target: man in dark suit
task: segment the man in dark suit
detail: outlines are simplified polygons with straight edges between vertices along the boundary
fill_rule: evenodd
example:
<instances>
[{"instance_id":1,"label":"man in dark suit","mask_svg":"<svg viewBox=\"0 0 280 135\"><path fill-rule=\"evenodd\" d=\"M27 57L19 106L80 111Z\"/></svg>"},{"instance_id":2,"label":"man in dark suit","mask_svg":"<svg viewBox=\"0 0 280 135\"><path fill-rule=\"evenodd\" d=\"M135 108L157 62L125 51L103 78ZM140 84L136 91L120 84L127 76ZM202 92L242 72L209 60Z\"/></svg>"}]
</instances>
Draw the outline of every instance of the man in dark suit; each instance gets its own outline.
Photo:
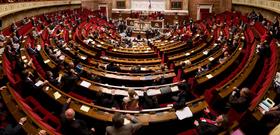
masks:
<instances>
[{"instance_id":1,"label":"man in dark suit","mask_svg":"<svg viewBox=\"0 0 280 135\"><path fill-rule=\"evenodd\" d=\"M0 128L0 134L3 135L19 135L20 133L20 129L21 131L22 127L26 121L27 119L26 117L22 117L22 119L21 117L18 123L15 127L13 127L10 125L9 125L5 128L1 129L3 128Z\"/></svg>"},{"instance_id":2,"label":"man in dark suit","mask_svg":"<svg viewBox=\"0 0 280 135\"><path fill-rule=\"evenodd\" d=\"M48 82L46 79L44 82L43 81L41 85L36 85L36 80L38 80L38 78L35 73L35 75L33 75L32 71L30 71L27 69L23 71L23 77L24 75L23 84L23 90L24 90L26 91L22 92L22 96L26 97L27 96L33 95L37 95L39 91L44 85L48 83Z\"/></svg>"},{"instance_id":3,"label":"man in dark suit","mask_svg":"<svg viewBox=\"0 0 280 135\"><path fill-rule=\"evenodd\" d=\"M223 131L227 128L228 120L227 116L225 115L220 115L216 117L210 113L209 109L207 107L204 111L208 117L210 117L211 118L206 118L202 117L198 120L195 120L194 123L195 127L196 125L196 129L199 135L215 135Z\"/></svg>"},{"instance_id":4,"label":"man in dark suit","mask_svg":"<svg viewBox=\"0 0 280 135\"><path fill-rule=\"evenodd\" d=\"M68 108L69 105L71 101L70 97L67 101L67 103L63 105L62 112L60 116L61 120L61 126L62 124L61 130L62 134L65 135L93 135L95 133L95 129L93 128L89 129L87 126L85 121L77 119L75 119L75 112L72 108Z\"/></svg>"},{"instance_id":5,"label":"man in dark suit","mask_svg":"<svg viewBox=\"0 0 280 135\"><path fill-rule=\"evenodd\" d=\"M191 100L195 98L194 97L190 91L189 92L189 87L186 82L184 82L178 85L179 93L177 94L178 95L171 98L176 102L173 105L174 108L176 109L180 109L186 106L186 104L185 106L186 102Z\"/></svg>"},{"instance_id":6,"label":"man in dark suit","mask_svg":"<svg viewBox=\"0 0 280 135\"><path fill-rule=\"evenodd\" d=\"M147 93L148 88L146 88L148 87L144 88L143 98L141 104L143 109L149 109L158 108L160 107L158 103L158 100L156 96L149 97Z\"/></svg>"},{"instance_id":7,"label":"man in dark suit","mask_svg":"<svg viewBox=\"0 0 280 135\"><path fill-rule=\"evenodd\" d=\"M229 98L229 101L227 105L228 107L232 107L237 111L242 112L246 110L250 103L251 99L251 93L249 89L247 88L242 88L240 91L238 88L234 87L234 91L232 93Z\"/></svg>"},{"instance_id":8,"label":"man in dark suit","mask_svg":"<svg viewBox=\"0 0 280 135\"><path fill-rule=\"evenodd\" d=\"M264 123L266 128L267 128L268 131L272 130L273 128L279 124L280 120L280 104L277 105L269 109L269 111L266 111L260 108L258 109L264 114L262 119L262 123Z\"/></svg>"}]
</instances>

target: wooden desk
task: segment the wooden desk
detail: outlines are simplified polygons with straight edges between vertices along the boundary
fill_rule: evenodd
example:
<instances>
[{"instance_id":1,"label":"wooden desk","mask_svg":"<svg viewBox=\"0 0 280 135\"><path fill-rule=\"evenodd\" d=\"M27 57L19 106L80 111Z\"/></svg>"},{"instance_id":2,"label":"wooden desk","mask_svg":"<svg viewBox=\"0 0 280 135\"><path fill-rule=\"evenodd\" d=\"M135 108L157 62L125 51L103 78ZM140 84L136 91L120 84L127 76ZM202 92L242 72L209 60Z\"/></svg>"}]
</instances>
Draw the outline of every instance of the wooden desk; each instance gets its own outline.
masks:
<instances>
[{"instance_id":1,"label":"wooden desk","mask_svg":"<svg viewBox=\"0 0 280 135\"><path fill-rule=\"evenodd\" d=\"M255 44L252 48L251 54L251 58L250 55L248 61L246 64L243 68L235 77L222 87L216 90L219 92L219 96L222 98L224 98L228 96L233 90L233 87L238 87L249 75L252 71L256 64L259 57L255 52L256 45L255 47Z\"/></svg>"},{"instance_id":2,"label":"wooden desk","mask_svg":"<svg viewBox=\"0 0 280 135\"><path fill-rule=\"evenodd\" d=\"M196 78L198 83L201 84L207 81L212 78L217 76L225 71L228 67L232 66L232 65L236 60L238 58L242 51L244 46L242 42L241 44L243 45L238 45L240 46L236 48L236 49L232 54L230 58L228 58L226 62L221 64L206 72L201 75L200 75ZM212 77L208 77L209 75L214 76Z\"/></svg>"},{"instance_id":3,"label":"wooden desk","mask_svg":"<svg viewBox=\"0 0 280 135\"><path fill-rule=\"evenodd\" d=\"M47 131L47 133L55 135L61 135L61 134L53 130L49 130L49 128L45 127L46 126L39 122L38 122L36 118L30 113L30 110L27 110L22 103L24 101L19 101L18 97L16 97L15 92L8 83L7 87L9 88L2 91L1 92L3 99L6 104L9 111L18 122L21 117L27 116L28 119L23 126L23 128L27 133L32 134L37 134L41 128Z\"/></svg>"}]
</instances>

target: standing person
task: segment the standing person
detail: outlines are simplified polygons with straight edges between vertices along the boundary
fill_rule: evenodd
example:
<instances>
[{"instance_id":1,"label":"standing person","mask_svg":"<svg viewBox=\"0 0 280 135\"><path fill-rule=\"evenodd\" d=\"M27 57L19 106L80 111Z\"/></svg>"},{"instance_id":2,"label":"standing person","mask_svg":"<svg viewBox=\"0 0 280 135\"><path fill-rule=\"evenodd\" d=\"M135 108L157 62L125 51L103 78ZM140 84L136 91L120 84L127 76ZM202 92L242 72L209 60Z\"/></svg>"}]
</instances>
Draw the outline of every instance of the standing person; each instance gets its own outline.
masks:
<instances>
[{"instance_id":1,"label":"standing person","mask_svg":"<svg viewBox=\"0 0 280 135\"><path fill-rule=\"evenodd\" d=\"M114 126L108 126L106 127L106 131L105 135L131 135L135 134L135 132L139 130L142 126L141 122L136 118L134 116L128 115L125 116L120 113L115 113L112 119L113 125ZM125 126L125 118L126 118L132 122L133 123L126 124Z\"/></svg>"}]
</instances>

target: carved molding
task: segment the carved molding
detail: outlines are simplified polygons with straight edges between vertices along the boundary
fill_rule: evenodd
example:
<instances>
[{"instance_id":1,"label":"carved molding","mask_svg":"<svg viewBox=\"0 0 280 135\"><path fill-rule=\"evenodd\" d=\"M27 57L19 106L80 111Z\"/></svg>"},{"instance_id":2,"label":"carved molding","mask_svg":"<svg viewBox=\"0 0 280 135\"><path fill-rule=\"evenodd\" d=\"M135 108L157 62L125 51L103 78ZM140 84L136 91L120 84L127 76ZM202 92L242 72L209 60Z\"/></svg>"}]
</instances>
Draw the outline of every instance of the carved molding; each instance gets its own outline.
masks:
<instances>
[{"instance_id":1,"label":"carved molding","mask_svg":"<svg viewBox=\"0 0 280 135\"><path fill-rule=\"evenodd\" d=\"M236 5L252 6L255 7L261 8L275 12L280 14L280 1L266 0L232 0L232 3Z\"/></svg>"},{"instance_id":2,"label":"carved molding","mask_svg":"<svg viewBox=\"0 0 280 135\"><path fill-rule=\"evenodd\" d=\"M10 14L25 10L30 10L30 9L46 7L54 6L71 5L81 4L81 1L79 0L73 0L75 1L69 0L70 1L66 0L68 1L51 1L27 2L11 3L5 4L1 4L0 7L0 17L3 17Z\"/></svg>"}]
</instances>

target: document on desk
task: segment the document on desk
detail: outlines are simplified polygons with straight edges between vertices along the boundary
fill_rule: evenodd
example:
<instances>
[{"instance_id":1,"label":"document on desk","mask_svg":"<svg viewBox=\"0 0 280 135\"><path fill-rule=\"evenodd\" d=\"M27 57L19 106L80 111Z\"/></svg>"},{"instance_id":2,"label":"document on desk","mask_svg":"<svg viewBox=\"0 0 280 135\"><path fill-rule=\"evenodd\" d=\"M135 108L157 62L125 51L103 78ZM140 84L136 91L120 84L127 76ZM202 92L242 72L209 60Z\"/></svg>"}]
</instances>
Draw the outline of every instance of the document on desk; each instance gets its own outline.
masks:
<instances>
[{"instance_id":1,"label":"document on desk","mask_svg":"<svg viewBox=\"0 0 280 135\"><path fill-rule=\"evenodd\" d=\"M47 86L46 88L45 86L45 91L48 91L49 90L49 86Z\"/></svg>"},{"instance_id":2,"label":"document on desk","mask_svg":"<svg viewBox=\"0 0 280 135\"><path fill-rule=\"evenodd\" d=\"M128 95L127 92L128 91L122 90L115 90L115 94L117 95L121 95L126 96Z\"/></svg>"},{"instance_id":3,"label":"document on desk","mask_svg":"<svg viewBox=\"0 0 280 135\"><path fill-rule=\"evenodd\" d=\"M42 85L44 83L40 80L36 82L35 85L36 86L38 87Z\"/></svg>"},{"instance_id":4,"label":"document on desk","mask_svg":"<svg viewBox=\"0 0 280 135\"><path fill-rule=\"evenodd\" d=\"M146 71L148 69L146 68L141 67L140 70L142 71Z\"/></svg>"},{"instance_id":5,"label":"document on desk","mask_svg":"<svg viewBox=\"0 0 280 135\"><path fill-rule=\"evenodd\" d=\"M177 116L179 120L183 120L183 119L192 117L193 115L193 114L190 109L189 107L186 107L180 110L177 110L176 112L176 116Z\"/></svg>"},{"instance_id":6,"label":"document on desk","mask_svg":"<svg viewBox=\"0 0 280 135\"><path fill-rule=\"evenodd\" d=\"M207 78L210 79L213 77L212 74L210 74L206 75Z\"/></svg>"},{"instance_id":7,"label":"document on desk","mask_svg":"<svg viewBox=\"0 0 280 135\"><path fill-rule=\"evenodd\" d=\"M111 94L113 92L107 88L103 88L101 89L103 93Z\"/></svg>"},{"instance_id":8,"label":"document on desk","mask_svg":"<svg viewBox=\"0 0 280 135\"><path fill-rule=\"evenodd\" d=\"M50 62L51 61L48 59L43 62L46 64Z\"/></svg>"},{"instance_id":9,"label":"document on desk","mask_svg":"<svg viewBox=\"0 0 280 135\"><path fill-rule=\"evenodd\" d=\"M90 108L89 106L83 105L80 107L80 111L81 110L85 112L89 112Z\"/></svg>"},{"instance_id":10,"label":"document on desk","mask_svg":"<svg viewBox=\"0 0 280 135\"><path fill-rule=\"evenodd\" d=\"M172 88L171 86L171 91L174 92L179 91L179 90L178 86L173 86Z\"/></svg>"},{"instance_id":11,"label":"document on desk","mask_svg":"<svg viewBox=\"0 0 280 135\"><path fill-rule=\"evenodd\" d=\"M145 80L152 80L154 78L150 75L146 76L144 76Z\"/></svg>"},{"instance_id":12,"label":"document on desk","mask_svg":"<svg viewBox=\"0 0 280 135\"><path fill-rule=\"evenodd\" d=\"M208 51L204 51L203 53L204 55L208 55Z\"/></svg>"},{"instance_id":13,"label":"document on desk","mask_svg":"<svg viewBox=\"0 0 280 135\"><path fill-rule=\"evenodd\" d=\"M82 86L88 88L91 86L91 83L90 83L86 81L83 81L79 84Z\"/></svg>"},{"instance_id":14,"label":"document on desk","mask_svg":"<svg viewBox=\"0 0 280 135\"><path fill-rule=\"evenodd\" d=\"M132 122L126 118L124 118L124 125L130 124Z\"/></svg>"},{"instance_id":15,"label":"document on desk","mask_svg":"<svg viewBox=\"0 0 280 135\"><path fill-rule=\"evenodd\" d=\"M139 90L134 91L140 96L143 96L144 94L144 92Z\"/></svg>"},{"instance_id":16,"label":"document on desk","mask_svg":"<svg viewBox=\"0 0 280 135\"><path fill-rule=\"evenodd\" d=\"M53 95L56 100L60 98L61 96L62 95L58 92L54 92L56 93L53 93Z\"/></svg>"},{"instance_id":17,"label":"document on desk","mask_svg":"<svg viewBox=\"0 0 280 135\"><path fill-rule=\"evenodd\" d=\"M161 94L161 93L160 89L155 89L151 90L147 90L147 95L150 96L157 95Z\"/></svg>"},{"instance_id":18,"label":"document on desk","mask_svg":"<svg viewBox=\"0 0 280 135\"><path fill-rule=\"evenodd\" d=\"M209 61L213 61L214 59L215 58L211 57L210 56Z\"/></svg>"},{"instance_id":19,"label":"document on desk","mask_svg":"<svg viewBox=\"0 0 280 135\"><path fill-rule=\"evenodd\" d=\"M83 60L86 60L88 58L85 56L81 56L79 57Z\"/></svg>"}]
</instances>

